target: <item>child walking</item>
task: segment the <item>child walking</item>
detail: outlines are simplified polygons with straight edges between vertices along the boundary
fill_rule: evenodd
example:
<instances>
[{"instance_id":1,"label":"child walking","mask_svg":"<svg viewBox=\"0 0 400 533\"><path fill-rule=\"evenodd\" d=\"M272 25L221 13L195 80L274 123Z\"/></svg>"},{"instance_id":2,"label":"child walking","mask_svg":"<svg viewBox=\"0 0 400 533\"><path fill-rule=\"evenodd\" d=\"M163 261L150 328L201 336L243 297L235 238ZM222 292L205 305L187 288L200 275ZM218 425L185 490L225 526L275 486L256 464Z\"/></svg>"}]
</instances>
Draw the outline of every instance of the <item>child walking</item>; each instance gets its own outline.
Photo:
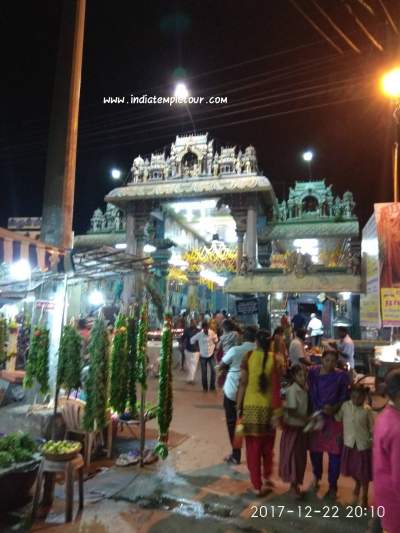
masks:
<instances>
[{"instance_id":1,"label":"child walking","mask_svg":"<svg viewBox=\"0 0 400 533\"><path fill-rule=\"evenodd\" d=\"M337 421L343 422L343 430L344 444L342 453L341 468L341 474L345 476L351 476L355 481L355 487L353 493L355 504L359 499L361 490L361 505L368 506L368 493L369 483L372 479L372 440L374 419L371 407L365 403L369 390L361 385L354 384L352 387L350 400L344 402L335 417Z\"/></svg>"},{"instance_id":2,"label":"child walking","mask_svg":"<svg viewBox=\"0 0 400 533\"><path fill-rule=\"evenodd\" d=\"M308 418L308 395L306 389L306 371L302 365L298 364L292 367L290 371L291 384L286 390L286 398L283 421L284 425L280 443L280 451L279 474L284 482L290 483L291 487L291 492L298 497L301 497L300 485L302 485L307 461L307 453L308 435L303 430Z\"/></svg>"}]
</instances>

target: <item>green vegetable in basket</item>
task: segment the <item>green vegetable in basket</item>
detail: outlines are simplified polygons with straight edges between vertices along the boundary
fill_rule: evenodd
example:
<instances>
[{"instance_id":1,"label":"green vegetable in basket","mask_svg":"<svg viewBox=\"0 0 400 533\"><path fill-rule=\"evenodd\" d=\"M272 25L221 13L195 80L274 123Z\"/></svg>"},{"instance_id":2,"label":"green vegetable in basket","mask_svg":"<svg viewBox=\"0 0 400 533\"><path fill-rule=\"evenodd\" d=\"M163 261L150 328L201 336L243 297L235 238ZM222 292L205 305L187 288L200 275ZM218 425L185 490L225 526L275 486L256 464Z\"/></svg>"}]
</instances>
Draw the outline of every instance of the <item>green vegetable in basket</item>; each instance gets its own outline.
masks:
<instances>
[{"instance_id":1,"label":"green vegetable in basket","mask_svg":"<svg viewBox=\"0 0 400 533\"><path fill-rule=\"evenodd\" d=\"M0 451L0 468L6 468L10 466L14 461L13 455L11 453L4 451Z\"/></svg>"},{"instance_id":2,"label":"green vegetable in basket","mask_svg":"<svg viewBox=\"0 0 400 533\"><path fill-rule=\"evenodd\" d=\"M18 449L15 449L13 454L14 458L14 461L18 463L21 462L26 462L32 460L33 456L31 452L25 449L20 448L16 448Z\"/></svg>"}]
</instances>

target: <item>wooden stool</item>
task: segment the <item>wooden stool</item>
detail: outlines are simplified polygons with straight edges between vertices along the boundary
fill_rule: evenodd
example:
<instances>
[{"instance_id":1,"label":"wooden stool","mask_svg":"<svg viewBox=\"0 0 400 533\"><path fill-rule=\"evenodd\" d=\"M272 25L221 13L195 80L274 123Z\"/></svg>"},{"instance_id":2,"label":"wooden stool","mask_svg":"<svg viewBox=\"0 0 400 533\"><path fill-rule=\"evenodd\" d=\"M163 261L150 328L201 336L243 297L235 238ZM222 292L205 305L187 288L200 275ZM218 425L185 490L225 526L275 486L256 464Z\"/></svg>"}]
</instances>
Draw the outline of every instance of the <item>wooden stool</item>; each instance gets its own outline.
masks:
<instances>
[{"instance_id":1,"label":"wooden stool","mask_svg":"<svg viewBox=\"0 0 400 533\"><path fill-rule=\"evenodd\" d=\"M66 499L65 508L65 522L72 521L73 507L74 475L76 470L78 472L79 488L79 510L82 510L84 505L83 482L83 469L84 463L82 455L78 454L75 458L67 461L54 461L43 458L40 465L37 478L31 517L34 522L38 510L43 478L45 479L45 485L43 499L47 505L51 505L53 498L54 485L56 473L63 472L65 475L65 495Z\"/></svg>"}]
</instances>

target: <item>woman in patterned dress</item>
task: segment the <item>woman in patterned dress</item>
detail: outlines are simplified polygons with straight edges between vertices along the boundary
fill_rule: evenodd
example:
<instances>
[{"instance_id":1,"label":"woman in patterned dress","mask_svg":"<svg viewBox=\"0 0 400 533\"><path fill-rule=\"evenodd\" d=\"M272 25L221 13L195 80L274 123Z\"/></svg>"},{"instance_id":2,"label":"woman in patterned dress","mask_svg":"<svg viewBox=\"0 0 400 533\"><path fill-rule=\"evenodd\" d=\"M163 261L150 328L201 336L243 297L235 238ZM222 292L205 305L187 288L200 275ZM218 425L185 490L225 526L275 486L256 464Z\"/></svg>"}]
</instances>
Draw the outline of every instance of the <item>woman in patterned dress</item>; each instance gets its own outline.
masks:
<instances>
[{"instance_id":1,"label":"woman in patterned dress","mask_svg":"<svg viewBox=\"0 0 400 533\"><path fill-rule=\"evenodd\" d=\"M250 352L244 357L241 368L240 384L238 393L237 402L241 415L246 445L246 457L251 480L257 495L262 496L273 487L270 477L272 470L272 463L275 434L275 427L282 413L280 395L280 385L279 374L271 347L271 338L266 330L258 330L256 337L256 349Z\"/></svg>"}]
</instances>

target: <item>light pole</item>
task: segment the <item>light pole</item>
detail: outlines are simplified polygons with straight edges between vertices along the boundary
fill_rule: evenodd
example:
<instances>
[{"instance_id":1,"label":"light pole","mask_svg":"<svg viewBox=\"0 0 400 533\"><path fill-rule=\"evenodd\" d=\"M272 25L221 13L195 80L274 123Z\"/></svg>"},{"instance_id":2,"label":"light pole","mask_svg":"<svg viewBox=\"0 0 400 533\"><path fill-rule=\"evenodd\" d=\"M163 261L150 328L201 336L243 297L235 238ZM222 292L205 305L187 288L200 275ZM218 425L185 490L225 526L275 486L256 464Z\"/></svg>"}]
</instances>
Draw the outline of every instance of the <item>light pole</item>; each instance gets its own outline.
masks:
<instances>
[{"instance_id":1,"label":"light pole","mask_svg":"<svg viewBox=\"0 0 400 533\"><path fill-rule=\"evenodd\" d=\"M312 171L311 167L312 161L314 157L314 153L310 150L306 150L302 155L303 160L307 163L308 167L309 179L312 179Z\"/></svg>"},{"instance_id":2,"label":"light pole","mask_svg":"<svg viewBox=\"0 0 400 533\"><path fill-rule=\"evenodd\" d=\"M183 82L178 82L175 87L174 94L174 96L178 99L178 103L183 103L185 106L192 125L193 131L193 133L196 133L196 130L194 122L187 100L189 98L190 94L188 89L185 83Z\"/></svg>"},{"instance_id":3,"label":"light pole","mask_svg":"<svg viewBox=\"0 0 400 533\"><path fill-rule=\"evenodd\" d=\"M395 123L395 138L392 149L393 175L393 196L394 202L399 202L398 177L399 144L400 140L400 67L396 67L384 75L381 80L381 87L384 94L391 99L393 106L393 116Z\"/></svg>"}]
</instances>

